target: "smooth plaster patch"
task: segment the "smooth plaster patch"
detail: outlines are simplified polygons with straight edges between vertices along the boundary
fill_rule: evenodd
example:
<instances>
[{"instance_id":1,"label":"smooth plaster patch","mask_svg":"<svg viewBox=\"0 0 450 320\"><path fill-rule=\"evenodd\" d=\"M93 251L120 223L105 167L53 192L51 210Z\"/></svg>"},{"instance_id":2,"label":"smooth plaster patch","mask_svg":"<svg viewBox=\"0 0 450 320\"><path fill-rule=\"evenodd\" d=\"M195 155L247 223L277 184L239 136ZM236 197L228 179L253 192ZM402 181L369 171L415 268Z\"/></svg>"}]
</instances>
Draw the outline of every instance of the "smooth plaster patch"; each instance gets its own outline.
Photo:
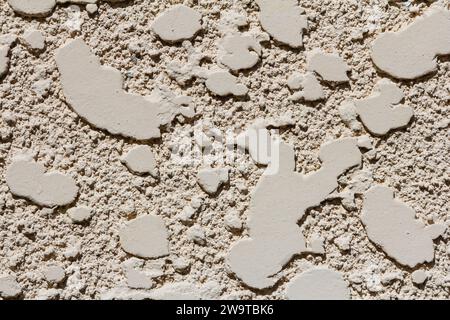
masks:
<instances>
[{"instance_id":1,"label":"smooth plaster patch","mask_svg":"<svg viewBox=\"0 0 450 320\"><path fill-rule=\"evenodd\" d=\"M408 124L412 117L414 112L412 108L408 106L398 105L404 97L403 91L394 83L387 79L382 79L377 82L373 91L372 95L364 99L354 101L356 112L365 126L372 134L380 136L385 134L393 129L404 127Z\"/></svg>"},{"instance_id":2,"label":"smooth plaster patch","mask_svg":"<svg viewBox=\"0 0 450 320\"><path fill-rule=\"evenodd\" d=\"M387 32L383 33L376 38L372 45L371 55L374 63L377 67L391 76L401 79L414 79L430 73L437 69L437 56L450 54L450 11L444 9L432 8L425 12L422 16L415 19L412 23L396 32Z\"/></svg>"},{"instance_id":3,"label":"smooth plaster patch","mask_svg":"<svg viewBox=\"0 0 450 320\"><path fill-rule=\"evenodd\" d=\"M23 39L26 45L29 49L34 50L40 51L44 49L45 47L45 38L42 33L38 30L32 29L28 29L24 34Z\"/></svg>"},{"instance_id":4,"label":"smooth plaster patch","mask_svg":"<svg viewBox=\"0 0 450 320\"><path fill-rule=\"evenodd\" d=\"M169 247L167 230L164 222L162 218L151 214L148 214L134 219L128 223L119 231L120 241L123 250L135 256L143 258L156 258L165 256L169 254Z\"/></svg>"},{"instance_id":5,"label":"smooth plaster patch","mask_svg":"<svg viewBox=\"0 0 450 320\"><path fill-rule=\"evenodd\" d=\"M195 10L184 5L175 5L157 16L152 25L152 30L163 40L169 42L177 42L193 38L197 32L201 30L201 15Z\"/></svg>"},{"instance_id":6,"label":"smooth plaster patch","mask_svg":"<svg viewBox=\"0 0 450 320\"><path fill-rule=\"evenodd\" d=\"M158 172L156 166L156 161L151 148L149 146L142 145L134 147L123 156L121 157L121 161L126 165L129 170L135 173L140 174L149 174L154 177L158 177Z\"/></svg>"},{"instance_id":7,"label":"smooth plaster patch","mask_svg":"<svg viewBox=\"0 0 450 320\"><path fill-rule=\"evenodd\" d=\"M45 173L45 169L42 164L27 160L17 157L8 167L6 173L6 182L11 191L14 195L27 198L39 205L49 207L67 205L74 201L78 193L78 188L75 182L70 176L57 172L49 172Z\"/></svg>"},{"instance_id":8,"label":"smooth plaster patch","mask_svg":"<svg viewBox=\"0 0 450 320\"><path fill-rule=\"evenodd\" d=\"M244 85L237 82L237 78L231 74L227 71L222 70L218 70L210 73L205 83L206 87L212 92L220 96L225 96L229 95L242 96L248 93L248 88Z\"/></svg>"},{"instance_id":9,"label":"smooth plaster patch","mask_svg":"<svg viewBox=\"0 0 450 320\"><path fill-rule=\"evenodd\" d=\"M142 140L161 137L159 128L162 122L158 115L161 111L161 106L146 99L140 95L128 93L123 90L123 82L120 72L113 68L101 65L98 59L91 53L89 48L81 38L70 40L56 51L56 60L61 76L63 91L67 101L80 116L94 126L108 131L113 134L117 134Z\"/></svg>"},{"instance_id":10,"label":"smooth plaster patch","mask_svg":"<svg viewBox=\"0 0 450 320\"><path fill-rule=\"evenodd\" d=\"M259 18L262 28L270 34L275 40L294 48L300 48L303 44L303 32L308 26L306 14L304 16L304 9L299 6L297 0L255 0L260 9Z\"/></svg>"},{"instance_id":11,"label":"smooth plaster patch","mask_svg":"<svg viewBox=\"0 0 450 320\"><path fill-rule=\"evenodd\" d=\"M31 17L44 17L50 15L53 11L57 4L69 4L67 3L87 5L86 8L90 5L91 6L96 4L99 0L7 0L10 6L14 12L20 15ZM103 1L113 3L118 2L122 2L127 0L105 0Z\"/></svg>"},{"instance_id":12,"label":"smooth plaster patch","mask_svg":"<svg viewBox=\"0 0 450 320\"><path fill-rule=\"evenodd\" d=\"M56 0L7 0L11 8L17 13L25 16L38 17L49 15L53 10L56 5Z\"/></svg>"},{"instance_id":13,"label":"smooth plaster patch","mask_svg":"<svg viewBox=\"0 0 450 320\"><path fill-rule=\"evenodd\" d=\"M327 82L341 83L350 81L347 74L350 70L350 68L344 60L338 55L334 53L325 53L319 49L315 49L307 53L307 70L310 71L315 72L320 75L321 79Z\"/></svg>"},{"instance_id":14,"label":"smooth plaster patch","mask_svg":"<svg viewBox=\"0 0 450 320\"><path fill-rule=\"evenodd\" d=\"M315 268L302 273L291 280L288 285L286 291L286 295L289 300L350 300L350 292L348 285L339 272L325 268L320 268Z\"/></svg>"},{"instance_id":15,"label":"smooth plaster patch","mask_svg":"<svg viewBox=\"0 0 450 320\"><path fill-rule=\"evenodd\" d=\"M297 223L304 216L306 209L319 205L337 186L337 178L348 169L361 163L361 154L356 145L355 139L347 138L326 143L321 147L319 157L322 162L322 169L304 175L295 171L295 157L293 148L285 143L278 141L273 145L279 157L272 157L269 165L252 192L247 222L250 237L239 240L233 244L227 257L227 261L232 271L245 283L254 288L261 289L273 286L277 280L274 276L290 261L293 255L307 251L304 238Z\"/></svg>"},{"instance_id":16,"label":"smooth plaster patch","mask_svg":"<svg viewBox=\"0 0 450 320\"><path fill-rule=\"evenodd\" d=\"M434 257L434 247L433 240L439 237L445 231L446 227L441 224L435 224L426 226L420 221L415 218L415 211L399 200L394 199L393 191L387 187L380 185L376 185L370 189L365 193L361 219L366 229L369 239L377 245L389 256L402 265L406 265L412 268L420 264L433 261Z\"/></svg>"},{"instance_id":17,"label":"smooth plaster patch","mask_svg":"<svg viewBox=\"0 0 450 320\"><path fill-rule=\"evenodd\" d=\"M220 41L219 48L218 59L220 63L224 65L233 71L236 71L244 69L248 69L256 65L261 55L262 47L260 44L260 40L254 35L248 34L228 34Z\"/></svg>"}]
</instances>

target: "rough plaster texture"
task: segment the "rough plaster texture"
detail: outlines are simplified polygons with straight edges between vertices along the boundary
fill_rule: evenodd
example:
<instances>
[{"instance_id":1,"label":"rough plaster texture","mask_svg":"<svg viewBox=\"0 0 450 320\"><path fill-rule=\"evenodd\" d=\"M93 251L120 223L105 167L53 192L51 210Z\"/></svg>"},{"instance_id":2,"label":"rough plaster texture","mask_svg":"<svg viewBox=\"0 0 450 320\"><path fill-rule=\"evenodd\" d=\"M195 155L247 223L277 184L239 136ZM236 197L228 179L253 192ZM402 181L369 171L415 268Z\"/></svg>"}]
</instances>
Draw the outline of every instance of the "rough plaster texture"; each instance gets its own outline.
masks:
<instances>
[{"instance_id":1,"label":"rough plaster texture","mask_svg":"<svg viewBox=\"0 0 450 320\"><path fill-rule=\"evenodd\" d=\"M332 1L328 0L296 1L207 0L193 1L48 1L0 0L0 299L22 298L29 299L285 299L303 291L302 276L323 267L338 276L350 299L448 299L450 287L448 111L450 68L446 37L449 1ZM405 125L382 134L373 134L354 108L341 108L344 102L365 101L382 78L387 78L403 92L404 104L415 112ZM293 73L308 75L308 53L316 51L341 59L339 77L346 82L324 80L335 69L312 70L323 91L322 100L289 99L309 86L303 81L298 89L290 89L286 82ZM249 145L235 140L258 128L266 139L265 150L271 150L273 141L289 146L288 169L274 192L264 181L277 178L266 174L272 160L254 147L259 138L248 138ZM198 13L187 29L166 40L152 28L156 19L180 3ZM266 241L269 249L285 255L247 273L255 261L243 265L242 257L229 265L229 255L238 243ZM328 163L320 156L321 145L351 137L361 161L336 169L337 155ZM121 158L140 144L151 148L159 175L137 174L123 164ZM390 223L395 230L377 232L379 225L392 219L406 219L427 243L418 251L398 239L404 230L401 223ZM197 180L201 168L227 168L228 179L215 194L207 194ZM181 139L214 151L201 163L185 164L174 156L188 152L178 146ZM223 163L216 159L217 149L225 142L230 128L233 133L229 144L246 151L235 161ZM300 193L294 185L303 177L312 177L330 167L335 174L321 177L332 182ZM394 195L382 202L386 210L367 210L371 192L383 185ZM280 195L301 205L287 217L282 203L270 210L260 203ZM29 176L21 170L10 177L8 170L22 153L30 154ZM393 33L405 40L394 42L409 53L397 60L394 50L382 50ZM287 235L303 241L302 251L273 234L276 227L289 228ZM45 48L34 50L36 37L23 38L32 29L43 35ZM323 278L308 277L307 284L320 288ZM439 10L443 19L428 19L432 10ZM47 185L49 173L59 178L56 184ZM201 135L194 134L200 120L204 123ZM393 204L400 209L385 218ZM230 76L215 78L217 69ZM246 257L259 256L257 250L250 250ZM18 179L24 182L18 190L13 186ZM61 178L73 187L61 188ZM388 244L403 244L392 252ZM375 222L361 219L368 213ZM315 200L306 194L320 192ZM433 21L424 28L419 21Z\"/></svg>"}]
</instances>

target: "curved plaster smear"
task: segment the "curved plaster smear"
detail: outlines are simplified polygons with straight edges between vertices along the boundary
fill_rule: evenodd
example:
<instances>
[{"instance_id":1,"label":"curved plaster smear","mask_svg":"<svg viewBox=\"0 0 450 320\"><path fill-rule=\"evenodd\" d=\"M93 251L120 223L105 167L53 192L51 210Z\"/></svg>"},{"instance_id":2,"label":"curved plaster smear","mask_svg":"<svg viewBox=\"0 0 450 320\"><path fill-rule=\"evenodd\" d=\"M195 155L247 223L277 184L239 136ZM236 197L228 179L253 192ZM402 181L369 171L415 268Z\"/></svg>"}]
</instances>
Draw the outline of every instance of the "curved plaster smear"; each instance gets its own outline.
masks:
<instances>
[{"instance_id":1,"label":"curved plaster smear","mask_svg":"<svg viewBox=\"0 0 450 320\"><path fill-rule=\"evenodd\" d=\"M347 284L340 273L336 271L321 267L322 268L315 268L302 273L291 280L288 285L286 291L286 295L289 300L350 300L350 291Z\"/></svg>"},{"instance_id":2,"label":"curved plaster smear","mask_svg":"<svg viewBox=\"0 0 450 320\"><path fill-rule=\"evenodd\" d=\"M162 218L149 214L136 218L130 222L119 231L120 241L123 250L133 255L143 258L156 258L168 255L169 251L168 236L166 227Z\"/></svg>"},{"instance_id":3,"label":"curved plaster smear","mask_svg":"<svg viewBox=\"0 0 450 320\"><path fill-rule=\"evenodd\" d=\"M386 254L401 264L406 265L412 268L421 263L430 262L434 259L434 249L433 240L439 237L445 230L445 226L440 224L435 224L426 226L420 221L415 219L415 211L400 201L394 198L393 191L385 186L378 185L371 188L365 193L361 219L366 229L369 239L382 248Z\"/></svg>"},{"instance_id":4,"label":"curved plaster smear","mask_svg":"<svg viewBox=\"0 0 450 320\"><path fill-rule=\"evenodd\" d=\"M341 83L350 81L346 73L350 71L350 68L342 58L336 54L332 53L325 53L318 49L315 49L308 53L307 54L307 70L315 72L320 75L323 81L330 82Z\"/></svg>"},{"instance_id":5,"label":"curved plaster smear","mask_svg":"<svg viewBox=\"0 0 450 320\"><path fill-rule=\"evenodd\" d=\"M262 28L266 31L276 40L282 43L290 46L294 48L300 48L303 44L303 32L307 27L307 18L304 14L304 9L299 6L297 0L255 0L260 9L259 18Z\"/></svg>"},{"instance_id":6,"label":"curved plaster smear","mask_svg":"<svg viewBox=\"0 0 450 320\"><path fill-rule=\"evenodd\" d=\"M390 130L403 127L407 125L411 119L414 113L412 108L408 106L398 105L404 97L402 90L394 83L387 79L380 79L377 83L373 91L372 95L365 99L354 101L355 109L361 120L368 130L375 135L384 135Z\"/></svg>"},{"instance_id":7,"label":"curved plaster smear","mask_svg":"<svg viewBox=\"0 0 450 320\"><path fill-rule=\"evenodd\" d=\"M163 40L169 42L176 42L193 38L197 32L201 30L201 15L196 11L184 5L176 5L157 16L152 25L152 30Z\"/></svg>"},{"instance_id":8,"label":"curved plaster smear","mask_svg":"<svg viewBox=\"0 0 450 320\"><path fill-rule=\"evenodd\" d=\"M74 201L78 193L78 188L73 180L70 176L56 172L45 173L45 167L41 164L17 157L7 169L6 174L6 182L11 191L14 195L27 198L39 205L49 207L67 205Z\"/></svg>"},{"instance_id":9,"label":"curved plaster smear","mask_svg":"<svg viewBox=\"0 0 450 320\"><path fill-rule=\"evenodd\" d=\"M161 111L161 106L139 95L127 93L122 89L123 82L120 72L113 68L100 65L98 59L91 53L89 48L81 38L69 41L56 51L56 60L61 76L63 91L67 101L79 115L94 126L108 131L113 134L117 134L142 140L160 137L160 130L161 120L158 115Z\"/></svg>"},{"instance_id":10,"label":"curved plaster smear","mask_svg":"<svg viewBox=\"0 0 450 320\"><path fill-rule=\"evenodd\" d=\"M319 156L323 166L319 170L305 175L295 171L295 159L293 147L281 142L274 143L273 155L277 149L278 157L272 157L270 164L258 182L252 193L247 223L250 237L236 242L231 248L227 257L227 261L231 269L244 283L254 288L261 289L273 286L277 280L274 276L289 262L293 255L307 251L304 238L297 224L307 209L319 205L338 186L337 178L348 169L361 163L361 154L354 139L348 138L333 141L322 145Z\"/></svg>"},{"instance_id":11,"label":"curved plaster smear","mask_svg":"<svg viewBox=\"0 0 450 320\"><path fill-rule=\"evenodd\" d=\"M238 96L242 96L248 93L248 89L245 85L237 83L237 78L231 74L227 71L220 70L218 71L213 71L209 73L207 78L205 82L206 87L212 92L217 95L222 96L233 95Z\"/></svg>"},{"instance_id":12,"label":"curved plaster smear","mask_svg":"<svg viewBox=\"0 0 450 320\"><path fill-rule=\"evenodd\" d=\"M373 61L378 68L392 76L401 79L414 79L423 76L436 70L437 66L436 56L450 54L450 11L443 9L432 8L421 17L416 18L411 24L396 32L386 32L377 37L373 43L371 53Z\"/></svg>"}]
</instances>

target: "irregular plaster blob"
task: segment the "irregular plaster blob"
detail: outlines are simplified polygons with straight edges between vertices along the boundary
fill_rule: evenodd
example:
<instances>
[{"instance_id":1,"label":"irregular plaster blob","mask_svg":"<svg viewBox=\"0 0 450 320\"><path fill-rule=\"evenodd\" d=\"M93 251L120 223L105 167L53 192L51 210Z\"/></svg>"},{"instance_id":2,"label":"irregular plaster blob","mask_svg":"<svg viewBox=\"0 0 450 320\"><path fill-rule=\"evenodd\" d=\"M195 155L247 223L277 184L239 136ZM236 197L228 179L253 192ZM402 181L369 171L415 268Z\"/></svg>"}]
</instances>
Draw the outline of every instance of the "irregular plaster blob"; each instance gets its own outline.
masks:
<instances>
[{"instance_id":1,"label":"irregular plaster blob","mask_svg":"<svg viewBox=\"0 0 450 320\"><path fill-rule=\"evenodd\" d=\"M237 83L237 78L228 72L226 71L214 71L209 74L205 84L208 89L215 94L221 96L233 95L238 96L242 96L248 93L248 88L244 85Z\"/></svg>"},{"instance_id":2,"label":"irregular plaster blob","mask_svg":"<svg viewBox=\"0 0 450 320\"><path fill-rule=\"evenodd\" d=\"M156 161L152 151L149 146L140 145L142 146L137 146L131 149L126 155L121 158L121 160L127 167L131 171L138 174L149 174L156 178L158 174L156 167Z\"/></svg>"},{"instance_id":3,"label":"irregular plaster blob","mask_svg":"<svg viewBox=\"0 0 450 320\"><path fill-rule=\"evenodd\" d=\"M163 219L154 215L149 214L135 219L130 222L119 231L120 243L124 251L136 256L143 258L156 258L168 255L169 254L167 229L166 228Z\"/></svg>"},{"instance_id":4,"label":"irregular plaster blob","mask_svg":"<svg viewBox=\"0 0 450 320\"><path fill-rule=\"evenodd\" d=\"M152 30L163 40L169 42L176 42L193 38L196 33L201 30L201 15L196 11L184 5L176 5L158 15L152 25Z\"/></svg>"},{"instance_id":5,"label":"irregular plaster blob","mask_svg":"<svg viewBox=\"0 0 450 320\"><path fill-rule=\"evenodd\" d=\"M307 70L315 72L320 75L323 80L327 82L341 83L350 81L346 73L350 70L350 68L341 57L336 54L332 53L325 53L318 49L315 49L307 54Z\"/></svg>"},{"instance_id":6,"label":"irregular plaster blob","mask_svg":"<svg viewBox=\"0 0 450 320\"><path fill-rule=\"evenodd\" d=\"M6 182L14 195L27 198L39 205L49 207L67 205L74 201L78 193L78 188L73 180L70 176L56 172L45 173L44 165L34 162L18 158L7 168L6 175Z\"/></svg>"},{"instance_id":7,"label":"irregular plaster blob","mask_svg":"<svg viewBox=\"0 0 450 320\"><path fill-rule=\"evenodd\" d=\"M444 9L432 8L422 16L417 18L409 25L396 32L386 32L377 37L373 43L371 52L372 60L379 69L396 78L403 79L414 79L423 76L436 70L437 66L436 56L450 54L450 11Z\"/></svg>"},{"instance_id":8,"label":"irregular plaster blob","mask_svg":"<svg viewBox=\"0 0 450 320\"><path fill-rule=\"evenodd\" d=\"M23 37L23 39L27 47L32 50L36 50L40 51L44 49L45 47L45 38L39 30L35 30L31 29L26 31Z\"/></svg>"},{"instance_id":9,"label":"irregular plaster blob","mask_svg":"<svg viewBox=\"0 0 450 320\"><path fill-rule=\"evenodd\" d=\"M275 142L273 154L278 156L272 158L268 167L252 192L247 222L250 238L241 239L232 246L227 257L228 264L233 272L246 284L254 288L261 289L273 286L278 281L274 277L291 259L293 255L307 251L304 238L297 223L304 215L307 209L319 205L338 186L337 178L348 169L361 163L361 154L356 145L356 139L349 138L336 140L322 145L319 156L322 162L322 166L319 170L305 175L295 172L295 155L292 147L280 141Z\"/></svg>"},{"instance_id":10,"label":"irregular plaster blob","mask_svg":"<svg viewBox=\"0 0 450 320\"><path fill-rule=\"evenodd\" d=\"M411 107L399 105L400 106L392 106L399 103L404 97L402 90L388 79L381 79L377 83L371 96L365 99L354 101L355 109L361 120L368 130L375 135L384 135L390 130L403 127L407 125L413 116L413 110Z\"/></svg>"},{"instance_id":11,"label":"irregular plaster blob","mask_svg":"<svg viewBox=\"0 0 450 320\"><path fill-rule=\"evenodd\" d=\"M21 286L19 285L14 277L9 275L3 275L1 276L0 277L0 297L7 299L14 298L21 294L22 290Z\"/></svg>"},{"instance_id":12,"label":"irregular plaster blob","mask_svg":"<svg viewBox=\"0 0 450 320\"><path fill-rule=\"evenodd\" d=\"M290 98L290 100L295 101L302 99L306 101L315 101L323 99L325 96L323 89L320 83L317 79L313 74L309 72L303 75L295 71L288 79L287 83L289 88L292 90L300 90L299 92L295 92Z\"/></svg>"},{"instance_id":13,"label":"irregular plaster blob","mask_svg":"<svg viewBox=\"0 0 450 320\"><path fill-rule=\"evenodd\" d=\"M350 291L347 284L339 272L325 268L316 268L302 273L291 280L287 287L286 294L287 298L291 300L346 300L350 299Z\"/></svg>"},{"instance_id":14,"label":"irregular plaster blob","mask_svg":"<svg viewBox=\"0 0 450 320\"><path fill-rule=\"evenodd\" d=\"M13 11L21 15L35 17L41 17L49 15L53 10L56 5L56 0L7 0L9 4Z\"/></svg>"},{"instance_id":15,"label":"irregular plaster blob","mask_svg":"<svg viewBox=\"0 0 450 320\"><path fill-rule=\"evenodd\" d=\"M156 138L160 137L160 130L161 120L159 114L161 106L141 96L125 92L122 87L123 82L120 72L113 68L100 65L98 59L91 53L89 48L82 39L69 40L69 41L57 50L56 57L57 65L61 74L61 80L64 94L68 102L79 115L95 127L106 130L113 134L118 134L140 140Z\"/></svg>"},{"instance_id":16,"label":"irregular plaster blob","mask_svg":"<svg viewBox=\"0 0 450 320\"><path fill-rule=\"evenodd\" d=\"M216 194L220 187L224 184L228 182L229 178L229 169L225 168L204 168L200 169L197 175L197 180L202 189L209 194L212 195Z\"/></svg>"},{"instance_id":17,"label":"irregular plaster blob","mask_svg":"<svg viewBox=\"0 0 450 320\"><path fill-rule=\"evenodd\" d=\"M290 46L297 49L303 45L303 39L302 41L303 32L307 27L307 19L302 8L298 6L298 0L255 0L260 9L259 18L262 28L268 32L274 39L282 43Z\"/></svg>"},{"instance_id":18,"label":"irregular plaster blob","mask_svg":"<svg viewBox=\"0 0 450 320\"><path fill-rule=\"evenodd\" d=\"M73 223L83 223L92 218L93 212L92 208L85 206L76 206L78 207L71 208L67 210L67 213Z\"/></svg>"},{"instance_id":19,"label":"irregular plaster blob","mask_svg":"<svg viewBox=\"0 0 450 320\"><path fill-rule=\"evenodd\" d=\"M224 37L220 42L218 58L219 62L234 71L248 69L254 66L259 60L262 49L258 39L254 35L236 34L231 34Z\"/></svg>"},{"instance_id":20,"label":"irregular plaster blob","mask_svg":"<svg viewBox=\"0 0 450 320\"><path fill-rule=\"evenodd\" d=\"M415 211L400 201L394 198L393 191L385 186L378 185L371 188L365 193L361 219L366 229L369 239L379 246L389 256L401 264L412 268L421 263L430 262L434 259L434 249L433 240L439 237L445 230L445 226L440 224L426 226L420 221L415 219Z\"/></svg>"}]
</instances>

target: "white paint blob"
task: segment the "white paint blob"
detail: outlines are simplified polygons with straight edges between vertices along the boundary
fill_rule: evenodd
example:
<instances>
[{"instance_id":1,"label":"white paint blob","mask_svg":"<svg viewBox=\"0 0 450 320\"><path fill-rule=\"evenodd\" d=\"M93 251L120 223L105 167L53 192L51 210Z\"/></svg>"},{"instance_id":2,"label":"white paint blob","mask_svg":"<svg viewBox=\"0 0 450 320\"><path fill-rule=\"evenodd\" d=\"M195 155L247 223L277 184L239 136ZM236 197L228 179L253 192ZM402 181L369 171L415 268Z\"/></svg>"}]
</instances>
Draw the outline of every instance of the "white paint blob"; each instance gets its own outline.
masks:
<instances>
[{"instance_id":1,"label":"white paint blob","mask_svg":"<svg viewBox=\"0 0 450 320\"><path fill-rule=\"evenodd\" d=\"M433 261L434 257L434 249L433 240L441 235L445 230L445 226L440 224L431 225L426 227L423 223L416 219L414 210L409 207L402 202L394 198L393 191L385 186L378 185L371 188L365 193L361 219L366 229L369 239L377 245L389 256L394 259L399 263L410 267L414 267L419 264Z\"/></svg>"},{"instance_id":2,"label":"white paint blob","mask_svg":"<svg viewBox=\"0 0 450 320\"><path fill-rule=\"evenodd\" d=\"M45 173L44 165L17 157L8 167L6 173L6 182L11 191L14 195L27 198L39 205L49 207L67 205L74 201L78 193L78 188L74 181L70 176L56 172L51 172Z\"/></svg>"}]
</instances>

